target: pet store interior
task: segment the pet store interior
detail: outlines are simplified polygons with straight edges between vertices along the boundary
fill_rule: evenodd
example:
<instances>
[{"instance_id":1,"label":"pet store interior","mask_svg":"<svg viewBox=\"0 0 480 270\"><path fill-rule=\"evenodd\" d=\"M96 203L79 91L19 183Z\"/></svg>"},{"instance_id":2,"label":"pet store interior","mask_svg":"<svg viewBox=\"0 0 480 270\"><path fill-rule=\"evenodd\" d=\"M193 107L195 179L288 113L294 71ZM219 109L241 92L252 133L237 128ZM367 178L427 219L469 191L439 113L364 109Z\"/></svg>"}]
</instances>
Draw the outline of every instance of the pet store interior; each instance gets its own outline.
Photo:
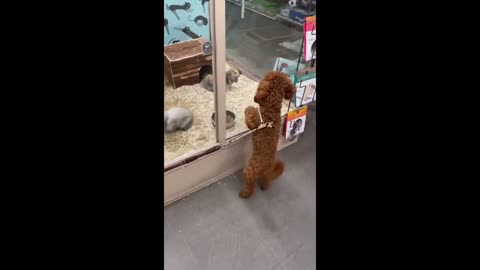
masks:
<instances>
[{"instance_id":1,"label":"pet store interior","mask_svg":"<svg viewBox=\"0 0 480 270\"><path fill-rule=\"evenodd\" d=\"M165 0L164 35L164 161L164 247L165 269L253 269L315 269L316 244L315 240L316 158L315 148L316 140L316 0ZM283 100L281 111L283 129L279 132L278 156L288 167L267 192L257 191L247 201L238 197L244 181L242 171L252 151L252 131L246 127L244 111L248 106L259 107L254 98L259 82L271 70L284 72L298 90L291 101Z\"/></svg>"},{"instance_id":2,"label":"pet store interior","mask_svg":"<svg viewBox=\"0 0 480 270\"><path fill-rule=\"evenodd\" d=\"M250 105L254 106L253 97L260 79L271 69L283 69L292 75L296 70L304 68L305 61L301 54L303 35L303 21L305 17L315 15L316 1L299 1L255 0L249 1L227 0L225 4L226 61L225 68L228 79L226 97L227 121L234 121L227 123L226 137L230 138L248 130L244 124L243 110ZM166 0L164 24L164 44L172 56L165 54L168 59L164 62L166 73L174 71L185 77L186 67L189 63L181 62L185 55L190 54L196 63L188 75L193 78L179 80L170 74L165 74L164 94L166 111L172 108L183 108L191 116L192 122L187 130L180 127L169 127L176 130L165 134L165 164L183 158L196 150L213 145L216 141L215 127L212 121L215 101L211 74L212 66L212 57L194 56L196 54L202 54L201 47L205 41L211 42L210 17L209 1L188 0L184 1ZM185 44L199 39L203 41L189 47ZM281 111L284 115L288 109L288 102Z\"/></svg>"}]
</instances>

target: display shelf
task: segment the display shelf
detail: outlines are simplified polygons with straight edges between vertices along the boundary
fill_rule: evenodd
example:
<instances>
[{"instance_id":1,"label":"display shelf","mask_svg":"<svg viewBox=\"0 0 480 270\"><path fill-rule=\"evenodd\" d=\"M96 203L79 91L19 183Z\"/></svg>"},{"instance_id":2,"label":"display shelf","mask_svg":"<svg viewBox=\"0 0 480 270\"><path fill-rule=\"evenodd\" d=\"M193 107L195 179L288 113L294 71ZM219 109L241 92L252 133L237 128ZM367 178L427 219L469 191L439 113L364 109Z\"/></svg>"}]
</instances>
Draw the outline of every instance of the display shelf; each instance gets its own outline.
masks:
<instances>
[{"instance_id":1,"label":"display shelf","mask_svg":"<svg viewBox=\"0 0 480 270\"><path fill-rule=\"evenodd\" d=\"M246 2L245 3L245 9L249 10L263 16L272 20L276 20L276 18L275 17L264 13L258 10L254 9L250 3ZM228 2L236 5L240 7L241 7L241 3L239 3L233 0L227 0Z\"/></svg>"},{"instance_id":2,"label":"display shelf","mask_svg":"<svg viewBox=\"0 0 480 270\"><path fill-rule=\"evenodd\" d=\"M280 21L280 20L288 22L293 24L297 26L303 27L303 24L288 17L278 14L274 16L272 16L268 14L266 14L254 8L252 8L253 5L247 2L245 4L245 9L249 10L267 18L272 19L270 20ZM227 0L228 2L236 5L240 7L241 7L241 3L237 2L233 0Z\"/></svg>"},{"instance_id":3,"label":"display shelf","mask_svg":"<svg viewBox=\"0 0 480 270\"><path fill-rule=\"evenodd\" d=\"M307 105L313 102L316 102L314 101L308 103L302 104L302 105L297 107L295 103L292 101L291 103L290 100L283 100L282 103L286 106L290 106L289 109L289 111L301 108L302 106Z\"/></svg>"},{"instance_id":4,"label":"display shelf","mask_svg":"<svg viewBox=\"0 0 480 270\"><path fill-rule=\"evenodd\" d=\"M300 51L302 48L302 42L303 36L302 38L296 41L292 42L284 41L279 43L279 46L281 46L285 48L293 51L296 52Z\"/></svg>"},{"instance_id":5,"label":"display shelf","mask_svg":"<svg viewBox=\"0 0 480 270\"><path fill-rule=\"evenodd\" d=\"M289 18L279 14L280 15L276 15L276 20L283 20L289 22L298 26L303 27L303 24L297 21L293 20Z\"/></svg>"}]
</instances>

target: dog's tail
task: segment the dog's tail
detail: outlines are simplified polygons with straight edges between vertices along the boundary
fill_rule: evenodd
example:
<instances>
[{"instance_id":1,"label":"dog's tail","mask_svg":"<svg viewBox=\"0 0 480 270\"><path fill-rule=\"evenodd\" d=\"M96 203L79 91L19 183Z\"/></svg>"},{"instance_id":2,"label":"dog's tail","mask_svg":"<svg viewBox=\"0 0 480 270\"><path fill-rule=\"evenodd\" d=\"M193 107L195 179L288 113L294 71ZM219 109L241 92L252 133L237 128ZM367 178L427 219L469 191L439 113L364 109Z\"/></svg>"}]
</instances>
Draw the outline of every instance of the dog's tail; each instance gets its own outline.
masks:
<instances>
[{"instance_id":1,"label":"dog's tail","mask_svg":"<svg viewBox=\"0 0 480 270\"><path fill-rule=\"evenodd\" d=\"M280 160L277 159L274 164L273 169L271 173L271 179L274 180L279 177L279 176L283 174L284 168L284 163Z\"/></svg>"}]
</instances>

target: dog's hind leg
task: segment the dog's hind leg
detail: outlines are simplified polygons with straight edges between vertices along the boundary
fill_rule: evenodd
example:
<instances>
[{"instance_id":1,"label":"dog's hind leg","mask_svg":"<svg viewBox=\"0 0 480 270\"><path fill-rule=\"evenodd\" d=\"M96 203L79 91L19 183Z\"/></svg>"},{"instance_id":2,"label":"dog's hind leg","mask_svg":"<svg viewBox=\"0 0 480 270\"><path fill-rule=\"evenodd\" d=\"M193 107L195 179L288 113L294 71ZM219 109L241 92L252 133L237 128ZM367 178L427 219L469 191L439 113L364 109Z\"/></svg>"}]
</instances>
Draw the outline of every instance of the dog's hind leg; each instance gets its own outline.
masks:
<instances>
[{"instance_id":1,"label":"dog's hind leg","mask_svg":"<svg viewBox=\"0 0 480 270\"><path fill-rule=\"evenodd\" d=\"M279 177L283 172L284 170L284 163L280 160L277 159L271 169L264 173L262 176L260 185L262 190L265 191L270 187L272 181Z\"/></svg>"},{"instance_id":2,"label":"dog's hind leg","mask_svg":"<svg viewBox=\"0 0 480 270\"><path fill-rule=\"evenodd\" d=\"M254 168L249 164L243 171L244 182L244 186L242 191L238 195L242 198L249 198L253 193L255 188L255 184L256 176Z\"/></svg>"}]
</instances>

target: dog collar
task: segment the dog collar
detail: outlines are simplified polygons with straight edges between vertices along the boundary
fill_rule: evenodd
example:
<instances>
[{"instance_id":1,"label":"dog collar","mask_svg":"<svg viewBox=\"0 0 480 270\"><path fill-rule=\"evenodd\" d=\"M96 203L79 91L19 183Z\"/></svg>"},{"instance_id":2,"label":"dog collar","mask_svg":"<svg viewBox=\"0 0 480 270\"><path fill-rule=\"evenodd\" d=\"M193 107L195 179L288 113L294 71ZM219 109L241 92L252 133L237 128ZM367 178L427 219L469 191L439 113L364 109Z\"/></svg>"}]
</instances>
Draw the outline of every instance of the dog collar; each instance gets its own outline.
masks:
<instances>
[{"instance_id":1,"label":"dog collar","mask_svg":"<svg viewBox=\"0 0 480 270\"><path fill-rule=\"evenodd\" d=\"M230 140L230 142L236 141L243 137L248 135L260 129L267 128L265 127L272 128L273 128L273 122L264 122L259 108L258 109L258 113L260 117L261 124L256 128L248 131Z\"/></svg>"},{"instance_id":2,"label":"dog collar","mask_svg":"<svg viewBox=\"0 0 480 270\"><path fill-rule=\"evenodd\" d=\"M259 114L261 123L256 129L256 130L261 129L266 127L271 128L273 127L273 122L264 122L262 116L260 109L258 109Z\"/></svg>"}]
</instances>

